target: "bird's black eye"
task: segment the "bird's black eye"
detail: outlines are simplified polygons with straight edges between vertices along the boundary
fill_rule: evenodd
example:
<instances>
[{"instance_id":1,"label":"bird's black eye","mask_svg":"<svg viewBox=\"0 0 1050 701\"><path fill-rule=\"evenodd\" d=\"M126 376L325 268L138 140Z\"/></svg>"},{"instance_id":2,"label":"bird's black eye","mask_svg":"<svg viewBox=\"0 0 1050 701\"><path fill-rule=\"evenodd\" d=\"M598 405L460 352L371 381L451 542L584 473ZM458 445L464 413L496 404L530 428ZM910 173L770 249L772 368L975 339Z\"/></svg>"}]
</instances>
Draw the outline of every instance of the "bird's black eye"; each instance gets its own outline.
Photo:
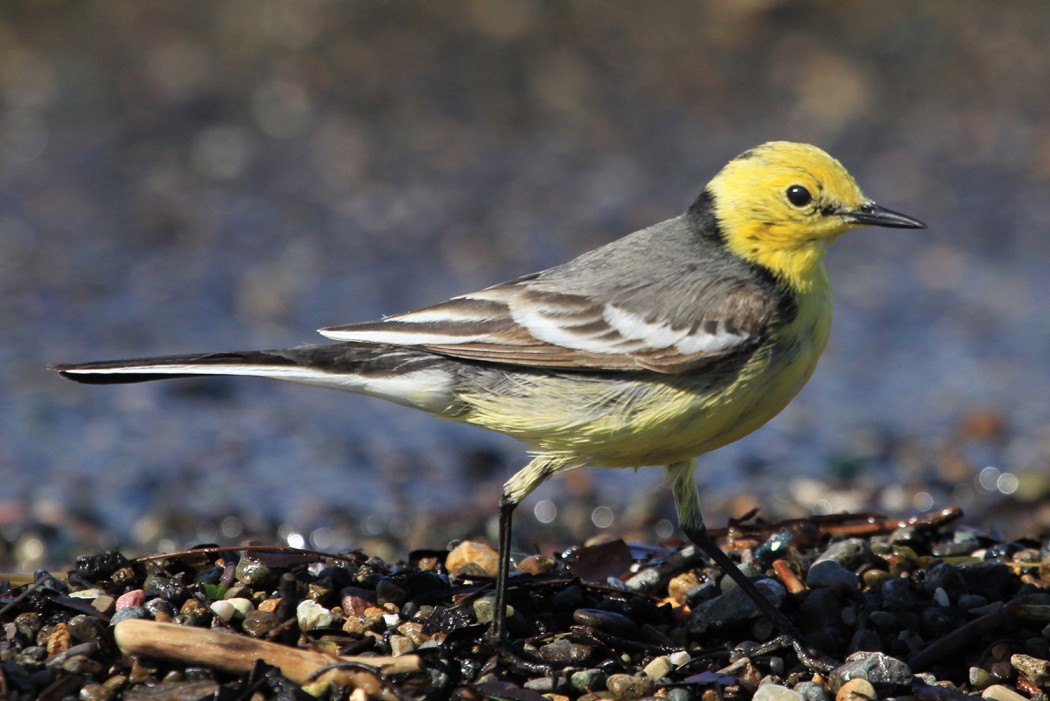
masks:
<instances>
[{"instance_id":1,"label":"bird's black eye","mask_svg":"<svg viewBox=\"0 0 1050 701\"><path fill-rule=\"evenodd\" d=\"M800 185L792 185L787 189L786 194L787 198L791 204L797 207L803 207L812 202L812 196L808 189Z\"/></svg>"}]
</instances>

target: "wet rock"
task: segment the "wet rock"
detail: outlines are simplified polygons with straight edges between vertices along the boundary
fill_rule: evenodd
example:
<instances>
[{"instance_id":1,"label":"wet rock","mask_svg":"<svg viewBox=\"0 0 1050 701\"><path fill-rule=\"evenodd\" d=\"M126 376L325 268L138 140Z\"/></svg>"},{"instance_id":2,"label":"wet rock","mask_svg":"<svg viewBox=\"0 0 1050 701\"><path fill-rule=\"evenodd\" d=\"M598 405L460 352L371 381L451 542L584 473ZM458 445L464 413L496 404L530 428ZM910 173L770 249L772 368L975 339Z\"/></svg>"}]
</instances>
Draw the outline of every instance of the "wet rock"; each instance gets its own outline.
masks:
<instances>
[{"instance_id":1,"label":"wet rock","mask_svg":"<svg viewBox=\"0 0 1050 701\"><path fill-rule=\"evenodd\" d=\"M274 613L265 611L254 610L247 613L241 625L242 630L247 634L256 638L263 638L278 625L279 621Z\"/></svg>"},{"instance_id":2,"label":"wet rock","mask_svg":"<svg viewBox=\"0 0 1050 701\"><path fill-rule=\"evenodd\" d=\"M868 680L880 695L884 695L907 688L911 683L913 675L909 667L902 661L879 652L858 652L849 656L844 664L832 671L829 677L829 684L836 692L847 682L854 679Z\"/></svg>"},{"instance_id":3,"label":"wet rock","mask_svg":"<svg viewBox=\"0 0 1050 701\"><path fill-rule=\"evenodd\" d=\"M594 628L610 634L622 637L637 635L638 631L638 626L631 618L615 612L593 609L581 608L573 612L573 621L577 624Z\"/></svg>"},{"instance_id":4,"label":"wet rock","mask_svg":"<svg viewBox=\"0 0 1050 701\"><path fill-rule=\"evenodd\" d=\"M690 613L684 624L689 633L694 636L700 636L714 630L720 630L729 626L747 622L762 614L756 603L740 588L735 587L724 594L701 604ZM758 579L753 581L756 587L774 606L779 607L786 596L786 591L782 585L770 579Z\"/></svg>"},{"instance_id":5,"label":"wet rock","mask_svg":"<svg viewBox=\"0 0 1050 701\"><path fill-rule=\"evenodd\" d=\"M828 559L816 562L810 567L805 580L807 585L812 588L824 588L839 591L857 591L860 587L860 577L835 560Z\"/></svg>"}]
</instances>

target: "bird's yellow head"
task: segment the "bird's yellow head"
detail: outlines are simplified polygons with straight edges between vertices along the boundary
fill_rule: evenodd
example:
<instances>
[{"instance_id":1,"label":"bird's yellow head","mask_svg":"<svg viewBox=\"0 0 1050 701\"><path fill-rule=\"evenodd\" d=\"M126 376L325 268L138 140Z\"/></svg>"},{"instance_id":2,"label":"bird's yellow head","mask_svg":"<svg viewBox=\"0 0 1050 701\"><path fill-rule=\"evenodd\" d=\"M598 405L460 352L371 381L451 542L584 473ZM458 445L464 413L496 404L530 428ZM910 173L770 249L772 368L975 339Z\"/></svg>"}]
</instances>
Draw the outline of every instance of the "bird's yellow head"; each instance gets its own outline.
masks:
<instances>
[{"instance_id":1,"label":"bird's yellow head","mask_svg":"<svg viewBox=\"0 0 1050 701\"><path fill-rule=\"evenodd\" d=\"M745 152L727 164L709 183L706 191L712 197L713 210L729 250L770 270L783 281L801 290L820 269L827 243L851 229L868 225L904 228L924 228L921 222L878 206L865 196L841 163L819 148L806 144L787 142L769 142Z\"/></svg>"}]
</instances>

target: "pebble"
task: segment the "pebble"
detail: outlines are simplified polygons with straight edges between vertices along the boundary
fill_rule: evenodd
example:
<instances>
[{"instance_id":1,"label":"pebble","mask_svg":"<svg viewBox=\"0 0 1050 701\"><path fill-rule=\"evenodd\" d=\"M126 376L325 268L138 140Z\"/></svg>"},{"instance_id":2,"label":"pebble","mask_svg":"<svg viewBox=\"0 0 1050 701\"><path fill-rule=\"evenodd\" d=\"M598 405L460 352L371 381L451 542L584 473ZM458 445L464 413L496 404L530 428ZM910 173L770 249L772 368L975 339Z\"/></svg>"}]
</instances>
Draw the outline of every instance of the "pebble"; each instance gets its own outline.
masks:
<instances>
[{"instance_id":1,"label":"pebble","mask_svg":"<svg viewBox=\"0 0 1050 701\"><path fill-rule=\"evenodd\" d=\"M238 560L235 569L235 576L237 580L249 586L255 586L262 585L270 581L273 577L273 573L271 569L252 556L248 555Z\"/></svg>"},{"instance_id":2,"label":"pebble","mask_svg":"<svg viewBox=\"0 0 1050 701\"><path fill-rule=\"evenodd\" d=\"M46 647L48 656L53 657L62 653L69 649L72 645L72 638L68 626L65 622L58 622L52 629L47 641Z\"/></svg>"},{"instance_id":3,"label":"pebble","mask_svg":"<svg viewBox=\"0 0 1050 701\"><path fill-rule=\"evenodd\" d=\"M805 701L828 701L828 693L824 686L812 681L806 681L795 685L794 690L800 694Z\"/></svg>"},{"instance_id":4,"label":"pebble","mask_svg":"<svg viewBox=\"0 0 1050 701\"><path fill-rule=\"evenodd\" d=\"M472 607L474 612L475 618L479 623L491 623L494 617L494 612L495 600L493 595L480 597L475 600ZM506 605L506 614L508 618L513 615L513 609L510 605Z\"/></svg>"},{"instance_id":5,"label":"pebble","mask_svg":"<svg viewBox=\"0 0 1050 701\"><path fill-rule=\"evenodd\" d=\"M982 698L989 699L992 701L1030 701L1027 697L1003 685L996 684L986 688L981 694Z\"/></svg>"},{"instance_id":6,"label":"pebble","mask_svg":"<svg viewBox=\"0 0 1050 701\"><path fill-rule=\"evenodd\" d=\"M847 681L840 687L835 697L836 701L876 701L878 698L873 684L866 679L859 678L855 678Z\"/></svg>"},{"instance_id":7,"label":"pebble","mask_svg":"<svg viewBox=\"0 0 1050 701\"><path fill-rule=\"evenodd\" d=\"M241 626L242 630L247 634L256 638L264 638L279 622L276 615L272 612L257 610L247 612Z\"/></svg>"},{"instance_id":8,"label":"pebble","mask_svg":"<svg viewBox=\"0 0 1050 701\"><path fill-rule=\"evenodd\" d=\"M229 622L234 618L236 611L232 604L225 600L220 600L211 603L209 607L216 617L225 622Z\"/></svg>"},{"instance_id":9,"label":"pebble","mask_svg":"<svg viewBox=\"0 0 1050 701\"><path fill-rule=\"evenodd\" d=\"M150 611L142 606L130 606L116 611L109 621L110 626L114 626L123 620L132 619L151 619Z\"/></svg>"},{"instance_id":10,"label":"pebble","mask_svg":"<svg viewBox=\"0 0 1050 701\"><path fill-rule=\"evenodd\" d=\"M409 638L403 635L393 635L389 637L390 654L396 656L408 653L414 651L416 647L415 643Z\"/></svg>"},{"instance_id":11,"label":"pebble","mask_svg":"<svg viewBox=\"0 0 1050 701\"><path fill-rule=\"evenodd\" d=\"M690 653L684 650L680 650L674 652L669 655L669 661L677 668L689 663L692 659Z\"/></svg>"},{"instance_id":12,"label":"pebble","mask_svg":"<svg viewBox=\"0 0 1050 701\"><path fill-rule=\"evenodd\" d=\"M680 606L685 604L688 598L688 592L701 584L696 572L688 571L679 574L671 579L668 585L668 596L673 600L676 605Z\"/></svg>"},{"instance_id":13,"label":"pebble","mask_svg":"<svg viewBox=\"0 0 1050 701\"><path fill-rule=\"evenodd\" d=\"M376 593L371 590L352 586L343 588L340 593L341 608L346 616L355 616L363 614L365 610L376 604Z\"/></svg>"},{"instance_id":14,"label":"pebble","mask_svg":"<svg viewBox=\"0 0 1050 701\"><path fill-rule=\"evenodd\" d=\"M759 608L741 588L735 587L727 592L697 606L686 619L684 624L688 632L695 637L733 625L749 621L761 615ZM778 608L786 596L786 589L779 583L769 579L757 579L752 582L772 604Z\"/></svg>"},{"instance_id":15,"label":"pebble","mask_svg":"<svg viewBox=\"0 0 1050 701\"><path fill-rule=\"evenodd\" d=\"M633 620L626 616L615 612L585 608L580 608L573 612L573 621L579 625L591 627L604 632L622 637L632 636L638 634L638 626Z\"/></svg>"},{"instance_id":16,"label":"pebble","mask_svg":"<svg viewBox=\"0 0 1050 701\"><path fill-rule=\"evenodd\" d=\"M600 690L604 688L606 683L606 673L599 669L584 669L572 673L570 677L570 683L573 688L582 691L589 691Z\"/></svg>"},{"instance_id":17,"label":"pebble","mask_svg":"<svg viewBox=\"0 0 1050 701\"><path fill-rule=\"evenodd\" d=\"M796 691L781 685L773 683L760 684L753 696L753 701L805 701L802 695Z\"/></svg>"},{"instance_id":18,"label":"pebble","mask_svg":"<svg viewBox=\"0 0 1050 701\"><path fill-rule=\"evenodd\" d=\"M895 691L905 689L909 687L913 677L911 670L903 661L879 652L856 652L848 657L845 663L831 672L829 682L832 689L837 690L850 681L858 679L869 681L874 687L885 695Z\"/></svg>"},{"instance_id":19,"label":"pebble","mask_svg":"<svg viewBox=\"0 0 1050 701\"><path fill-rule=\"evenodd\" d=\"M119 596L116 600L115 605L116 610L119 611L125 608L133 606L142 606L145 600L145 592L141 589L135 589Z\"/></svg>"},{"instance_id":20,"label":"pebble","mask_svg":"<svg viewBox=\"0 0 1050 701\"><path fill-rule=\"evenodd\" d=\"M535 575L548 573L554 570L557 566L557 562L553 557L546 555L532 555L523 559L517 566L517 571L522 573Z\"/></svg>"},{"instance_id":21,"label":"pebble","mask_svg":"<svg viewBox=\"0 0 1050 701\"><path fill-rule=\"evenodd\" d=\"M644 674L650 679L655 682L668 676L671 672L674 666L667 656L659 656L652 659L643 669Z\"/></svg>"},{"instance_id":22,"label":"pebble","mask_svg":"<svg viewBox=\"0 0 1050 701\"><path fill-rule=\"evenodd\" d=\"M80 614L70 619L67 624L70 634L77 640L81 642L90 642L98 639L104 631L105 623L97 617Z\"/></svg>"},{"instance_id":23,"label":"pebble","mask_svg":"<svg viewBox=\"0 0 1050 701\"><path fill-rule=\"evenodd\" d=\"M383 577L377 584L375 594L377 603L381 606L388 603L392 603L399 606L407 600L409 595L408 591L393 580L389 578Z\"/></svg>"},{"instance_id":24,"label":"pebble","mask_svg":"<svg viewBox=\"0 0 1050 701\"><path fill-rule=\"evenodd\" d=\"M645 676L638 676L627 674L614 674L607 677L606 687L616 701L628 701L650 695L653 688L652 680Z\"/></svg>"},{"instance_id":25,"label":"pebble","mask_svg":"<svg viewBox=\"0 0 1050 701\"><path fill-rule=\"evenodd\" d=\"M812 588L826 588L835 591L857 591L860 587L860 580L859 576L845 567L837 561L828 559L816 562L810 567L805 580L807 585Z\"/></svg>"},{"instance_id":26,"label":"pebble","mask_svg":"<svg viewBox=\"0 0 1050 701\"><path fill-rule=\"evenodd\" d=\"M688 689L679 687L668 689L666 697L667 701L695 701L695 697Z\"/></svg>"},{"instance_id":27,"label":"pebble","mask_svg":"<svg viewBox=\"0 0 1050 701\"><path fill-rule=\"evenodd\" d=\"M109 615L115 610L116 598L107 594L102 594L92 600L91 604L93 608L103 615Z\"/></svg>"},{"instance_id":28,"label":"pebble","mask_svg":"<svg viewBox=\"0 0 1050 701\"><path fill-rule=\"evenodd\" d=\"M1050 675L1050 661L1034 657L1024 654L1013 654L1010 659L1011 665L1022 675L1038 687L1046 686Z\"/></svg>"},{"instance_id":29,"label":"pebble","mask_svg":"<svg viewBox=\"0 0 1050 701\"><path fill-rule=\"evenodd\" d=\"M296 606L296 616L300 629L305 632L331 626L334 620L330 610L322 606L315 601L310 599L305 599Z\"/></svg>"},{"instance_id":30,"label":"pebble","mask_svg":"<svg viewBox=\"0 0 1050 701\"><path fill-rule=\"evenodd\" d=\"M450 551L445 562L446 569L452 577L477 576L495 577L498 569L498 552L491 547L483 543L468 540L462 542Z\"/></svg>"},{"instance_id":31,"label":"pebble","mask_svg":"<svg viewBox=\"0 0 1050 701\"><path fill-rule=\"evenodd\" d=\"M823 561L833 561L852 571L859 569L863 565L873 562L875 558L870 545L866 540L852 538L832 543L816 558L813 565Z\"/></svg>"},{"instance_id":32,"label":"pebble","mask_svg":"<svg viewBox=\"0 0 1050 701\"><path fill-rule=\"evenodd\" d=\"M108 701L113 698L113 691L102 684L94 683L87 683L80 689L79 696L80 701Z\"/></svg>"}]
</instances>

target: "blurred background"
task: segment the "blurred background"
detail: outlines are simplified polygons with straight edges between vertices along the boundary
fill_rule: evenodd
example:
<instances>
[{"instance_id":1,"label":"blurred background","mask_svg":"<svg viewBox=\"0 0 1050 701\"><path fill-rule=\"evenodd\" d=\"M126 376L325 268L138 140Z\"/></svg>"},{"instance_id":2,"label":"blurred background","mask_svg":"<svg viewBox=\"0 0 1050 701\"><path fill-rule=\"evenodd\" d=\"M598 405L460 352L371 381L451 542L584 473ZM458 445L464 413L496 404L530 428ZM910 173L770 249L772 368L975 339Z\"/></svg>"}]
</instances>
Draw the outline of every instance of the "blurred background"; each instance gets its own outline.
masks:
<instances>
[{"instance_id":1,"label":"blurred background","mask_svg":"<svg viewBox=\"0 0 1050 701\"><path fill-rule=\"evenodd\" d=\"M683 210L726 160L772 138L813 142L840 158L877 202L927 221L928 231L862 230L839 241L828 261L839 304L832 339L812 382L783 414L755 435L703 459L697 475L713 527L758 505L764 519L864 508L905 515L960 503L974 526L1040 537L1050 519L1044 505L1050 464L1050 258L1050 6L1045 3L690 1L660 3L464 1L417 3L274 0L0 3L0 562L23 569L112 545L139 552L255 537L329 549L369 547L388 557L489 532L500 483L525 461L524 449L511 441L367 398L256 380L202 380L102 388L75 385L45 370L48 363L188 352L282 347L320 340L313 329L411 309L550 265ZM545 484L518 512L518 545L526 550L566 546L602 531L651 543L678 535L659 470L579 471Z\"/></svg>"}]
</instances>

